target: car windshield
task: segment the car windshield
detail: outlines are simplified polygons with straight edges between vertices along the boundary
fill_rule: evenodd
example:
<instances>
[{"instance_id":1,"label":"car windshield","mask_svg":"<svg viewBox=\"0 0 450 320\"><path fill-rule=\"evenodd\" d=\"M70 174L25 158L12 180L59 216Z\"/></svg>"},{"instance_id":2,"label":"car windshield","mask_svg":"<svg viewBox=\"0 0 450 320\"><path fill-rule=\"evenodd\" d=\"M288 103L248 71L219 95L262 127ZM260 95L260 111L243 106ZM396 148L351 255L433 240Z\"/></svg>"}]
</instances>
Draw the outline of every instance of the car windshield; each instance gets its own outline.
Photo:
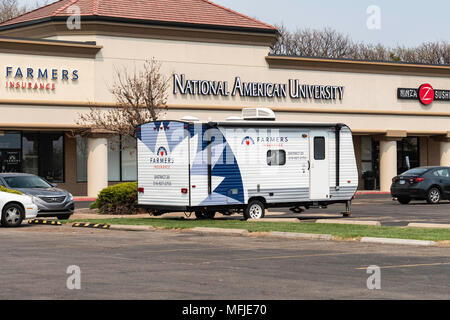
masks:
<instances>
[{"instance_id":1,"label":"car windshield","mask_svg":"<svg viewBox=\"0 0 450 320\"><path fill-rule=\"evenodd\" d=\"M401 176L417 176L422 174L428 170L427 168L416 168L408 170L401 174Z\"/></svg>"},{"instance_id":2,"label":"car windshield","mask_svg":"<svg viewBox=\"0 0 450 320\"><path fill-rule=\"evenodd\" d=\"M4 177L5 180L9 187L14 188L48 188L52 187L50 184L41 178L36 176L15 176L11 177Z\"/></svg>"}]
</instances>

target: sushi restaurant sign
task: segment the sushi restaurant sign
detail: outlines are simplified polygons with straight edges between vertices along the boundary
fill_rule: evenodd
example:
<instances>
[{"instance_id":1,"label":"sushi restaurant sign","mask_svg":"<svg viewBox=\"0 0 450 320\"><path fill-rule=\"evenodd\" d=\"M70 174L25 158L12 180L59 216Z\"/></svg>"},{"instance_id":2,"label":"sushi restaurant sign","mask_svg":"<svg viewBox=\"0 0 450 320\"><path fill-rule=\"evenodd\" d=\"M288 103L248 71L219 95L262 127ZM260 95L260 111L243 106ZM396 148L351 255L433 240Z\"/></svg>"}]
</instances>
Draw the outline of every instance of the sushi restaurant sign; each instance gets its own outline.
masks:
<instances>
[{"instance_id":1,"label":"sushi restaurant sign","mask_svg":"<svg viewBox=\"0 0 450 320\"><path fill-rule=\"evenodd\" d=\"M6 76L5 87L9 89L26 90L54 91L59 80L66 83L79 81L79 71L60 68L42 68L22 67L6 66Z\"/></svg>"}]
</instances>

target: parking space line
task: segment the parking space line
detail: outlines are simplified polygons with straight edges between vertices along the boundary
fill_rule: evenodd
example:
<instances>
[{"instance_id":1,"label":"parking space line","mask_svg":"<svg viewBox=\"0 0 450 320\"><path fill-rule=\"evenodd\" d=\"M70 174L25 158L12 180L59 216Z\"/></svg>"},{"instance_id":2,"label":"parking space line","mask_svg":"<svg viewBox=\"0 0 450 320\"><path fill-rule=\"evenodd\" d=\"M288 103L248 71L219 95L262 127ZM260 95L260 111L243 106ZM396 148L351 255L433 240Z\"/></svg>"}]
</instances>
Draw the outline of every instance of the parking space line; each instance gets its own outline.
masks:
<instances>
[{"instance_id":1,"label":"parking space line","mask_svg":"<svg viewBox=\"0 0 450 320\"><path fill-rule=\"evenodd\" d=\"M440 263L436 263L418 264L401 265L383 266L378 267L381 269L405 268L416 267L431 266L450 265L450 262L442 262ZM366 267L361 267L355 269L359 270L365 270L369 267L367 265Z\"/></svg>"},{"instance_id":2,"label":"parking space line","mask_svg":"<svg viewBox=\"0 0 450 320\"><path fill-rule=\"evenodd\" d=\"M157 250L144 251L141 253L166 253L174 252L193 251L197 251L214 250L218 250L218 248L188 248L184 249L175 249ZM245 250L247 250L246 248Z\"/></svg>"},{"instance_id":3,"label":"parking space line","mask_svg":"<svg viewBox=\"0 0 450 320\"><path fill-rule=\"evenodd\" d=\"M312 257L331 256L352 255L358 254L359 253L351 252L344 252L342 253L335 253L319 254L299 255L279 256L268 256L260 257L244 258L230 259L233 261L244 261L259 260L280 259L290 259L295 258Z\"/></svg>"}]
</instances>

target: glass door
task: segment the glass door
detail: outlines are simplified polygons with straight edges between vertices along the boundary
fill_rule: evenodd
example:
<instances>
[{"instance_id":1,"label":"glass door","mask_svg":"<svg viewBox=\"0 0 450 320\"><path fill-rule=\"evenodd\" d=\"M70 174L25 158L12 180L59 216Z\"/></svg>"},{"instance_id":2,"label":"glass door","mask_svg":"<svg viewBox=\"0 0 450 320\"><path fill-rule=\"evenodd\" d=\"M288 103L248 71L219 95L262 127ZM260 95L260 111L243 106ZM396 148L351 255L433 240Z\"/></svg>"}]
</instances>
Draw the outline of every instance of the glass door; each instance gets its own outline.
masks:
<instances>
[{"instance_id":1,"label":"glass door","mask_svg":"<svg viewBox=\"0 0 450 320\"><path fill-rule=\"evenodd\" d=\"M420 166L420 162L419 155L420 155L419 148L419 137L407 137L397 142L397 173L400 174L412 168Z\"/></svg>"}]
</instances>

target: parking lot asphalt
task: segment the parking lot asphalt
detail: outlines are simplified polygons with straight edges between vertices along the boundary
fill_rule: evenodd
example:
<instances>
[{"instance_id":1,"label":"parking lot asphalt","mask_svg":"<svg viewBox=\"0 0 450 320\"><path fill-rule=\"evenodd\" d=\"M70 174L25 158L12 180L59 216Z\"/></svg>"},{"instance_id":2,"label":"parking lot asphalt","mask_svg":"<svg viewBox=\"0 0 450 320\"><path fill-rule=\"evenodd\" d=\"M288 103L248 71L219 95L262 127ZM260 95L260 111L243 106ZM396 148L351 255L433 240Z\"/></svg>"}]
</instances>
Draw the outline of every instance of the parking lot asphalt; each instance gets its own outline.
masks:
<instances>
[{"instance_id":1,"label":"parking lot asphalt","mask_svg":"<svg viewBox=\"0 0 450 320\"><path fill-rule=\"evenodd\" d=\"M389 195L361 195L352 201L352 218L356 220L361 220L380 221L381 225L388 226L405 226L409 223L413 222L418 223L427 223L450 224L450 201L444 199L439 205L432 205L428 204L424 201L413 201L407 205L403 205L393 200ZM336 204L323 208L312 208L300 214L293 213L287 208L269 208L267 218L298 218L304 222L314 222L320 219L342 219L343 217L341 213L345 208L344 204ZM83 209L89 207L90 202L76 202L76 209ZM242 219L242 215L231 215L229 219ZM182 212L178 216L185 216ZM166 214L161 217L169 216Z\"/></svg>"},{"instance_id":2,"label":"parking lot asphalt","mask_svg":"<svg viewBox=\"0 0 450 320\"><path fill-rule=\"evenodd\" d=\"M412 201L407 205L402 205L388 196L368 196L360 198L353 199L351 210L352 212L352 218L356 220L363 220L380 221L381 225L390 226L405 226L409 223L413 222L422 223L435 223L450 224L450 201L446 200L437 205L432 205L428 204L424 201ZM309 221L313 222L319 219L338 219L342 218L340 212L345 210L344 204L333 204L324 209L322 208L311 209L307 210L300 215L291 213L288 209L280 209L274 208L269 211L276 212L273 216L284 217L297 217L304 221Z\"/></svg>"},{"instance_id":3,"label":"parking lot asphalt","mask_svg":"<svg viewBox=\"0 0 450 320\"><path fill-rule=\"evenodd\" d=\"M17 229L0 228L0 248L2 270L10 270L0 273L0 299L195 299L199 300L222 299L240 300L247 299L450 299L450 249L441 247L421 247L369 244L352 242L292 240L235 236L212 236L176 231L129 232L105 230L72 228L68 226L37 226L25 225ZM376 265L380 267L381 289L369 290L367 286L367 266ZM81 289L69 290L66 285L68 278L67 268L72 265L79 266L81 273Z\"/></svg>"}]
</instances>

